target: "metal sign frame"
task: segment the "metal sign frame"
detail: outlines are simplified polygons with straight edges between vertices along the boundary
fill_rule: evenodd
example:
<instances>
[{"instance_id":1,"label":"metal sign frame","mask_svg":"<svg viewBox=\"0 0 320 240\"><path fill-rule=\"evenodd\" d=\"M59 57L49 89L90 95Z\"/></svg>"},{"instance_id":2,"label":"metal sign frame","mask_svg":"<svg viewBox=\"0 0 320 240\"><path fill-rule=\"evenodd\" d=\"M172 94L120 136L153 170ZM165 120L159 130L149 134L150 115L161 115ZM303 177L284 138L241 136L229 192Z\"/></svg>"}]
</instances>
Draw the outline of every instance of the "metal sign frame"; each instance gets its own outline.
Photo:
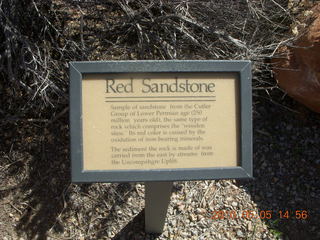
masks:
<instances>
[{"instance_id":1,"label":"metal sign frame","mask_svg":"<svg viewBox=\"0 0 320 240\"><path fill-rule=\"evenodd\" d=\"M252 178L252 97L251 74L251 61L226 61L204 60L183 60L153 61L144 60L142 61L112 61L70 62L69 66L70 74L70 125L71 147L71 168L72 182L130 182L163 181L198 180L217 179L227 179ZM237 73L240 81L239 88L240 112L239 116L240 124L239 144L240 154L240 165L236 167L196 168L163 169L141 170L101 170L89 171L83 169L83 145L82 122L82 75L92 73L195 73Z\"/></svg>"}]
</instances>

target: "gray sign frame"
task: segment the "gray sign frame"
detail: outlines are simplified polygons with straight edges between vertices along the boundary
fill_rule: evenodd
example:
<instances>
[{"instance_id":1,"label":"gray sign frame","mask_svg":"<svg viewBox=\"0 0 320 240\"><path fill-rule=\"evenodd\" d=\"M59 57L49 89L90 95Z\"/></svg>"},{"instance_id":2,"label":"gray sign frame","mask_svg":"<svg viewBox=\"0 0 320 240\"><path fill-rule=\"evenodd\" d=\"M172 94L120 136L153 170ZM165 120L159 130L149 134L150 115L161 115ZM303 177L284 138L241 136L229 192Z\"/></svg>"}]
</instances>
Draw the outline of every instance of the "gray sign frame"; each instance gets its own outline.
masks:
<instances>
[{"instance_id":1,"label":"gray sign frame","mask_svg":"<svg viewBox=\"0 0 320 240\"><path fill-rule=\"evenodd\" d=\"M237 61L194 60L170 60L162 61L146 60L140 61L136 61L106 61L74 62L69 62L70 80L70 126L71 168L72 182L80 183L91 182L131 182L164 181L200 180L217 179L229 179L252 178L252 96L251 73L251 62L245 60ZM234 167L194 168L164 169L140 170L97 170L93 171L83 170L82 102L82 75L92 73L175 73L237 73L240 80L239 88L240 94L240 166Z\"/></svg>"}]
</instances>

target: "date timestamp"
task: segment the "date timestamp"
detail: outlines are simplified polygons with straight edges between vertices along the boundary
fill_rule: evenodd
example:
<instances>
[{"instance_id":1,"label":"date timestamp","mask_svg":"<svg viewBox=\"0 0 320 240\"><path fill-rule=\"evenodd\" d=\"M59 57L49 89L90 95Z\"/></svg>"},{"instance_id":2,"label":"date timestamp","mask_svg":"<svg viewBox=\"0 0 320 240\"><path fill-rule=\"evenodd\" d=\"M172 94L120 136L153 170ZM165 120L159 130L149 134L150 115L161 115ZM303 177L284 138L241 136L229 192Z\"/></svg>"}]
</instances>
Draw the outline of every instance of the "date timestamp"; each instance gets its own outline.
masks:
<instances>
[{"instance_id":1,"label":"date timestamp","mask_svg":"<svg viewBox=\"0 0 320 240\"><path fill-rule=\"evenodd\" d=\"M243 210L239 211L231 210L216 210L211 212L210 216L212 220L236 219L242 218L245 219L270 219L274 218L287 219L295 218L293 219L303 220L308 219L309 215L307 210L293 210L295 211L283 210L276 211L270 210Z\"/></svg>"}]
</instances>

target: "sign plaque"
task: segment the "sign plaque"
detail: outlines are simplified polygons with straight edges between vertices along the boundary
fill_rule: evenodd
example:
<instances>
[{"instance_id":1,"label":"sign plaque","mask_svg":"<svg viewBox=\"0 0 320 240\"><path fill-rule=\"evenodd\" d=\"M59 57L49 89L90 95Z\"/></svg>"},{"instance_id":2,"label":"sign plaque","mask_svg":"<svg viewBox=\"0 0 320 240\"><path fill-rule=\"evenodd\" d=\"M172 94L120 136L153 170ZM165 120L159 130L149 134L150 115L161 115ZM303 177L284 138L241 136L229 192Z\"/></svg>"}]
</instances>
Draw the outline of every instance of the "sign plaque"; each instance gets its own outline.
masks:
<instances>
[{"instance_id":1,"label":"sign plaque","mask_svg":"<svg viewBox=\"0 0 320 240\"><path fill-rule=\"evenodd\" d=\"M252 176L252 143L251 98L251 65L249 61L106 61L102 62L70 62L70 110L72 177L72 182L113 182L194 180L232 178L247 178Z\"/></svg>"},{"instance_id":2,"label":"sign plaque","mask_svg":"<svg viewBox=\"0 0 320 240\"><path fill-rule=\"evenodd\" d=\"M145 232L159 233L163 231L166 213L170 199L173 181L233 178L247 178L252 176L252 170L251 65L249 61L106 61L102 62L70 62L70 120L71 142L72 182L122 182L145 181Z\"/></svg>"}]
</instances>

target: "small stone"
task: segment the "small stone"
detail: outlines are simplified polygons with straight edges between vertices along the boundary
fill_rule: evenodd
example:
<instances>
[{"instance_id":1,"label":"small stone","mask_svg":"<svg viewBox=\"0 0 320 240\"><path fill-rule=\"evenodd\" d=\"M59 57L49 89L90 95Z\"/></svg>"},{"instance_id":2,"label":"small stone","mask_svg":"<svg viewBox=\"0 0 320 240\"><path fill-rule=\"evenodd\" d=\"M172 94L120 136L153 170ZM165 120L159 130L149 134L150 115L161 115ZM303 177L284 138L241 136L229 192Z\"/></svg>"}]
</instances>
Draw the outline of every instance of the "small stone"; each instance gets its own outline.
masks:
<instances>
[{"instance_id":1,"label":"small stone","mask_svg":"<svg viewBox=\"0 0 320 240\"><path fill-rule=\"evenodd\" d=\"M198 215L197 218L198 221L200 221L205 217L202 215Z\"/></svg>"},{"instance_id":2,"label":"small stone","mask_svg":"<svg viewBox=\"0 0 320 240\"><path fill-rule=\"evenodd\" d=\"M240 237L244 237L243 232L240 230L237 231L237 236Z\"/></svg>"},{"instance_id":3,"label":"small stone","mask_svg":"<svg viewBox=\"0 0 320 240\"><path fill-rule=\"evenodd\" d=\"M174 218L171 222L171 225L174 226L178 223L177 222Z\"/></svg>"},{"instance_id":4,"label":"small stone","mask_svg":"<svg viewBox=\"0 0 320 240\"><path fill-rule=\"evenodd\" d=\"M202 215L206 213L206 210L202 208L197 208L196 211L197 214L201 214Z\"/></svg>"},{"instance_id":5,"label":"small stone","mask_svg":"<svg viewBox=\"0 0 320 240\"><path fill-rule=\"evenodd\" d=\"M204 229L208 226L205 225L207 224L202 221L201 220L198 224L198 226L204 230L206 230Z\"/></svg>"},{"instance_id":6,"label":"small stone","mask_svg":"<svg viewBox=\"0 0 320 240\"><path fill-rule=\"evenodd\" d=\"M183 210L184 212L185 207L185 206L186 205L182 204L178 206L178 210L182 212Z\"/></svg>"},{"instance_id":7,"label":"small stone","mask_svg":"<svg viewBox=\"0 0 320 240\"><path fill-rule=\"evenodd\" d=\"M181 236L186 237L189 235L187 232L183 232L182 231Z\"/></svg>"},{"instance_id":8,"label":"small stone","mask_svg":"<svg viewBox=\"0 0 320 240\"><path fill-rule=\"evenodd\" d=\"M198 236L198 230L195 229L191 231L191 235L194 236Z\"/></svg>"},{"instance_id":9,"label":"small stone","mask_svg":"<svg viewBox=\"0 0 320 240\"><path fill-rule=\"evenodd\" d=\"M250 222L252 221L248 222L247 229L248 227L248 231L252 231L253 230L252 226L252 222Z\"/></svg>"},{"instance_id":10,"label":"small stone","mask_svg":"<svg viewBox=\"0 0 320 240\"><path fill-rule=\"evenodd\" d=\"M238 203L237 202L233 202L230 204L234 207L237 207L238 205Z\"/></svg>"},{"instance_id":11,"label":"small stone","mask_svg":"<svg viewBox=\"0 0 320 240\"><path fill-rule=\"evenodd\" d=\"M113 234L110 230L107 234L109 238L113 237Z\"/></svg>"},{"instance_id":12,"label":"small stone","mask_svg":"<svg viewBox=\"0 0 320 240\"><path fill-rule=\"evenodd\" d=\"M193 214L191 214L189 218L191 222L195 222L197 219L197 217Z\"/></svg>"}]
</instances>

